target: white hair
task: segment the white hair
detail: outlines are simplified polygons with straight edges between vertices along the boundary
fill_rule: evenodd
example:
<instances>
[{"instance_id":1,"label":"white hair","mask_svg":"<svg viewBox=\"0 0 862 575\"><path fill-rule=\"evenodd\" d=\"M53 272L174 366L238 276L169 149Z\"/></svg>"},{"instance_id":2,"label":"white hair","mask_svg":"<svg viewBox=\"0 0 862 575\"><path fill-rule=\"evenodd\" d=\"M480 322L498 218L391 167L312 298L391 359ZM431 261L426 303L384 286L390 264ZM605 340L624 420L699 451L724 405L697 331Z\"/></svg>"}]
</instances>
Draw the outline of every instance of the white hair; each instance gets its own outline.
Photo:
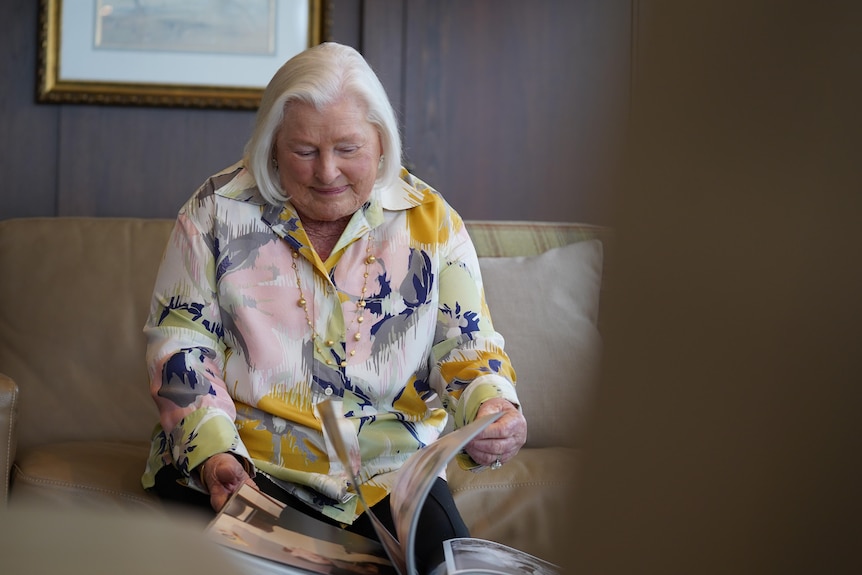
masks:
<instances>
[{"instance_id":1,"label":"white hair","mask_svg":"<svg viewBox=\"0 0 862 575\"><path fill-rule=\"evenodd\" d=\"M244 162L252 174L264 199L274 205L282 205L288 198L281 189L278 176L272 161L275 136L283 121L286 104L292 101L302 101L319 109L336 101L346 94L359 98L367 108L367 119L377 130L380 137L383 156L375 186L389 186L400 177L401 163L401 140L395 112L379 79L359 52L349 46L328 42L311 47L288 60L273 76L263 93L252 134L245 147Z\"/></svg>"}]
</instances>

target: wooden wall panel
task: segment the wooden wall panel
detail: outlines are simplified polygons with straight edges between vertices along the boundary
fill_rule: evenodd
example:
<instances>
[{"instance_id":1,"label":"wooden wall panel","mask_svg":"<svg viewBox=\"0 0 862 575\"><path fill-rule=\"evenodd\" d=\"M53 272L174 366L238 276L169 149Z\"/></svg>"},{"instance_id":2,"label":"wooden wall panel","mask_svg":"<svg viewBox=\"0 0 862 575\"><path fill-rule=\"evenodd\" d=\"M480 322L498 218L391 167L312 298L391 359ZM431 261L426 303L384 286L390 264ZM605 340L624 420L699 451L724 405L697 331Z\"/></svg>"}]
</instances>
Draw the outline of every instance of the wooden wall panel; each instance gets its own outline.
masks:
<instances>
[{"instance_id":1,"label":"wooden wall panel","mask_svg":"<svg viewBox=\"0 0 862 575\"><path fill-rule=\"evenodd\" d=\"M361 25L364 0L324 0L327 14L325 28L325 39L339 42L361 50Z\"/></svg>"},{"instance_id":2,"label":"wooden wall panel","mask_svg":"<svg viewBox=\"0 0 862 575\"><path fill-rule=\"evenodd\" d=\"M404 89L403 78L405 63L404 40L405 30L404 26L407 9L405 0L365 0L363 16L361 23L362 41L362 53L375 71L386 89L403 129L404 113Z\"/></svg>"},{"instance_id":3,"label":"wooden wall panel","mask_svg":"<svg viewBox=\"0 0 862 575\"><path fill-rule=\"evenodd\" d=\"M254 121L254 112L234 110L197 110L91 106L63 106L60 121L58 215L134 216L139 217L174 217L180 206L208 176L240 159Z\"/></svg>"},{"instance_id":4,"label":"wooden wall panel","mask_svg":"<svg viewBox=\"0 0 862 575\"><path fill-rule=\"evenodd\" d=\"M581 0L418 0L407 3L405 94L406 120L406 152L418 173L445 194L466 218L577 220L604 224L609 217L607 203L612 194L616 161L622 148L629 93L630 65L630 5L628 0L597 2Z\"/></svg>"},{"instance_id":5,"label":"wooden wall panel","mask_svg":"<svg viewBox=\"0 0 862 575\"><path fill-rule=\"evenodd\" d=\"M448 197L465 217L519 219L575 219L600 223L606 219L605 200L612 194L612 171L607 166L619 146L619 127L627 100L630 0L334 0L328 0L328 38L359 48L379 74L402 121L406 163ZM0 218L31 215L76 215L170 217L206 176L239 158L255 114L245 111L35 104L38 2L10 0L0 24L0 72L5 81L0 86L0 171L5 177L0 196Z\"/></svg>"},{"instance_id":6,"label":"wooden wall panel","mask_svg":"<svg viewBox=\"0 0 862 575\"><path fill-rule=\"evenodd\" d=\"M36 82L36 53L37 3L30 0L7 0L3 6L3 16L0 20L0 111L0 172L3 184L0 188L0 218L46 215L55 215L55 186L57 175L55 168L57 154L56 131L58 112L57 108L44 108L33 105Z\"/></svg>"}]
</instances>

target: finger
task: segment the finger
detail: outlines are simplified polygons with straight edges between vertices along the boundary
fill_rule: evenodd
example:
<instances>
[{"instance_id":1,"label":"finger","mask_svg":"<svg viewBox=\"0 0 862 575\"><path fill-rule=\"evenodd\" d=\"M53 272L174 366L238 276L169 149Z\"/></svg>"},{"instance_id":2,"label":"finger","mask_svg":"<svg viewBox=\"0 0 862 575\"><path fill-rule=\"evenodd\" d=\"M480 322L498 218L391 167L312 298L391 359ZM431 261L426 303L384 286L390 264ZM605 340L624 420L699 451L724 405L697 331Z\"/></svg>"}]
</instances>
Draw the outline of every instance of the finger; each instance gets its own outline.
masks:
<instances>
[{"instance_id":1,"label":"finger","mask_svg":"<svg viewBox=\"0 0 862 575\"><path fill-rule=\"evenodd\" d=\"M479 464L489 466L499 461L502 464L508 462L518 453L518 449L513 449L498 453L476 452L472 453L468 452L474 461Z\"/></svg>"},{"instance_id":2,"label":"finger","mask_svg":"<svg viewBox=\"0 0 862 575\"><path fill-rule=\"evenodd\" d=\"M483 439L481 440L476 440L470 444L470 448L477 452L486 454L490 457L499 455L511 449L514 444L505 439Z\"/></svg>"},{"instance_id":3,"label":"finger","mask_svg":"<svg viewBox=\"0 0 862 575\"><path fill-rule=\"evenodd\" d=\"M210 491L210 502L213 509L217 512L221 510L227 502L231 492L225 489L221 484L218 484L213 486Z\"/></svg>"},{"instance_id":4,"label":"finger","mask_svg":"<svg viewBox=\"0 0 862 575\"><path fill-rule=\"evenodd\" d=\"M498 459L502 462L508 461L515 456L525 442L526 436L524 432L518 432L513 435L501 438L477 438L467 445L465 449L470 456L479 464L488 465L494 462Z\"/></svg>"},{"instance_id":5,"label":"finger","mask_svg":"<svg viewBox=\"0 0 862 575\"><path fill-rule=\"evenodd\" d=\"M522 430L526 429L526 423L521 413L515 410L511 411L507 411L502 417L486 428L482 432L475 437L478 439L504 439L522 434Z\"/></svg>"},{"instance_id":6,"label":"finger","mask_svg":"<svg viewBox=\"0 0 862 575\"><path fill-rule=\"evenodd\" d=\"M514 404L507 400L500 398L494 398L486 401L479 407L476 418L495 413L510 411L518 411L518 408Z\"/></svg>"}]
</instances>

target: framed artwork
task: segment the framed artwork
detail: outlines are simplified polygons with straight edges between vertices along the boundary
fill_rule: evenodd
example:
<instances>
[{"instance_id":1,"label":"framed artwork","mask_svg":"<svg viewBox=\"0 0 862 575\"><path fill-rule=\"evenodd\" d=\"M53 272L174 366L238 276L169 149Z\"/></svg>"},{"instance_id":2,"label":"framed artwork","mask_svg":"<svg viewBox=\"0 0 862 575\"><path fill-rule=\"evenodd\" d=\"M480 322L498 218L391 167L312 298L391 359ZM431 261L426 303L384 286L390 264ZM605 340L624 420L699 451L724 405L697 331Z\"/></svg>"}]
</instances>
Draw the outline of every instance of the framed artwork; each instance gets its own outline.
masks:
<instances>
[{"instance_id":1,"label":"framed artwork","mask_svg":"<svg viewBox=\"0 0 862 575\"><path fill-rule=\"evenodd\" d=\"M37 101L42 102L241 109L256 109L264 88L277 69L292 56L324 40L325 0L40 0L40 38Z\"/></svg>"}]
</instances>

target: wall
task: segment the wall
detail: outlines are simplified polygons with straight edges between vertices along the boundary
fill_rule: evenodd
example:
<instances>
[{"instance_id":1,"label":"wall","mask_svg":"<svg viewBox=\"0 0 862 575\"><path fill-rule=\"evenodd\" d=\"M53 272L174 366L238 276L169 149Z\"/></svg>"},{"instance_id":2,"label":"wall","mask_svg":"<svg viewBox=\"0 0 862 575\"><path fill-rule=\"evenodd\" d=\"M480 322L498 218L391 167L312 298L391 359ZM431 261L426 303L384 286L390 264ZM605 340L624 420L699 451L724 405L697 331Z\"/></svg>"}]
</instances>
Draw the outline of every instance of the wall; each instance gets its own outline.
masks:
<instances>
[{"instance_id":1,"label":"wall","mask_svg":"<svg viewBox=\"0 0 862 575\"><path fill-rule=\"evenodd\" d=\"M402 119L406 160L417 174L439 189L466 218L574 220L603 223L609 219L608 200L613 194L616 155L621 149L627 110L630 73L630 0L330 0L331 39L359 47L382 78ZM254 113L246 111L35 104L39 4L31 0L8 0L0 24L0 77L5 78L0 91L0 171L5 185L0 193L0 217L72 215L170 217L206 176L238 159L253 122Z\"/></svg>"}]
</instances>

